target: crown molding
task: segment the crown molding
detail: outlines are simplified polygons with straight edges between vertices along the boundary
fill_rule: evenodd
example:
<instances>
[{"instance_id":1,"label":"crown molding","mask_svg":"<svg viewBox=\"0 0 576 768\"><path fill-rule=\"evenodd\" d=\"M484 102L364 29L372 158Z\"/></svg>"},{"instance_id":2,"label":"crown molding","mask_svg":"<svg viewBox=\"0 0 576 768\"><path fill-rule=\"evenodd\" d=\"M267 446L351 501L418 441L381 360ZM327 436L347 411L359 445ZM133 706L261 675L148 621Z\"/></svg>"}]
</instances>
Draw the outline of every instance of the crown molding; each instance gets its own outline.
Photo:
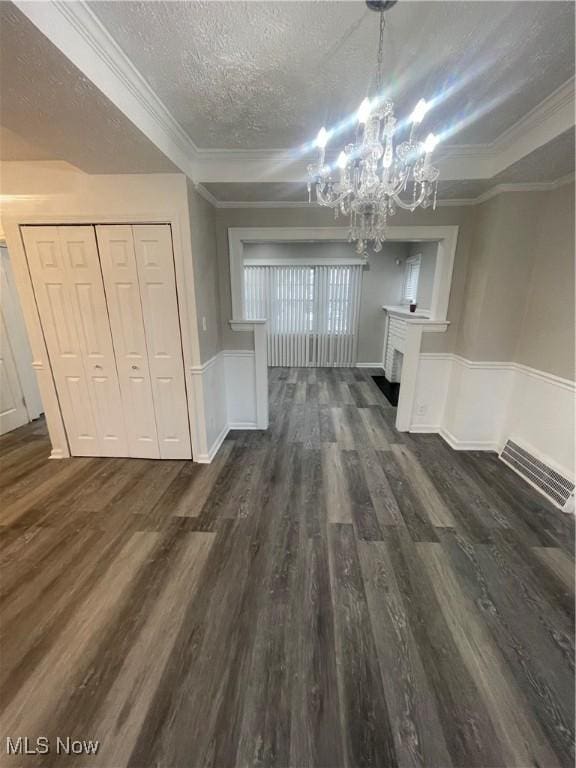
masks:
<instances>
[{"instance_id":1,"label":"crown molding","mask_svg":"<svg viewBox=\"0 0 576 768\"><path fill-rule=\"evenodd\" d=\"M494 197L503 193L547 192L555 190L567 184L574 182L576 174L572 173L550 182L536 182L514 183L502 184L496 185L475 198L457 198L438 201L438 205L447 207L452 206L471 206L480 204Z\"/></svg>"},{"instance_id":2,"label":"crown molding","mask_svg":"<svg viewBox=\"0 0 576 768\"><path fill-rule=\"evenodd\" d=\"M184 173L195 182L304 182L307 168L312 148L251 150L233 149L200 149L189 136L84 1L47 0L35 3L24 0L14 0L17 7L118 109ZM490 179L520 159L575 125L574 77L564 83L533 109L490 144L468 145L445 145L439 149L437 164L444 180Z\"/></svg>"},{"instance_id":3,"label":"crown molding","mask_svg":"<svg viewBox=\"0 0 576 768\"><path fill-rule=\"evenodd\" d=\"M572 173L550 182L514 183L496 185L475 198L458 198L439 200L437 205L441 207L457 207L478 205L500 194L514 192L519 193L552 191L575 181L575 174ZM200 184L195 185L199 193L208 200L218 209L259 208L301 208L322 207L315 203L310 204L305 201L300 202L296 201L220 201Z\"/></svg>"},{"instance_id":4,"label":"crown molding","mask_svg":"<svg viewBox=\"0 0 576 768\"><path fill-rule=\"evenodd\" d=\"M493 144L495 153L501 156L501 161L507 164L501 169L497 169L496 174L525 155L574 126L575 122L575 78L573 77L566 81L513 125L502 133Z\"/></svg>"},{"instance_id":5,"label":"crown molding","mask_svg":"<svg viewBox=\"0 0 576 768\"><path fill-rule=\"evenodd\" d=\"M220 203L215 196L200 183L194 183L194 187L198 194L202 197L208 202L215 207L220 207Z\"/></svg>"},{"instance_id":6,"label":"crown molding","mask_svg":"<svg viewBox=\"0 0 576 768\"><path fill-rule=\"evenodd\" d=\"M60 0L32 3L25 0L15 0L15 5L116 107L120 109L148 139L153 142L184 174L194 178L198 149L190 138L85 2L67 2Z\"/></svg>"}]
</instances>

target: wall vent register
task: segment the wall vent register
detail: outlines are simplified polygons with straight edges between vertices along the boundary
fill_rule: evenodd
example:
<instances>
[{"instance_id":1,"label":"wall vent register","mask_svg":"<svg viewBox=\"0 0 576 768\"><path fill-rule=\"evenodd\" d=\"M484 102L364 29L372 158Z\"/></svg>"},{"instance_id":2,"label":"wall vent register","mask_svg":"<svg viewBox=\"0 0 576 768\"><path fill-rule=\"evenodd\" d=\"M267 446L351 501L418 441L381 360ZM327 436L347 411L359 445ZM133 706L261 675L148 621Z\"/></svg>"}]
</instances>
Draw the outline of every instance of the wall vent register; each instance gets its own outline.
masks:
<instances>
[{"instance_id":1,"label":"wall vent register","mask_svg":"<svg viewBox=\"0 0 576 768\"><path fill-rule=\"evenodd\" d=\"M573 511L575 484L513 441L508 439L499 457L515 471L545 495L557 506L566 511Z\"/></svg>"}]
</instances>

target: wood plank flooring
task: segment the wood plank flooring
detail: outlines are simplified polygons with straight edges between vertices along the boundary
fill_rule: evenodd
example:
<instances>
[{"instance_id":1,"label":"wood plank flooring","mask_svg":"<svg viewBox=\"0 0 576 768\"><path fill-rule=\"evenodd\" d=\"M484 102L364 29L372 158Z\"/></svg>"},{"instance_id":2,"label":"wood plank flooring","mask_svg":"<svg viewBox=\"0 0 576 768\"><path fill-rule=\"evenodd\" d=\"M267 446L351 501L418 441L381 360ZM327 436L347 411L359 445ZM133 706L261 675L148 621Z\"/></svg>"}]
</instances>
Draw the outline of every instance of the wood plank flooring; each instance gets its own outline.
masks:
<instances>
[{"instance_id":1,"label":"wood plank flooring","mask_svg":"<svg viewBox=\"0 0 576 768\"><path fill-rule=\"evenodd\" d=\"M271 423L268 432L232 432L209 467L188 462L103 459L48 461L49 444L41 421L0 438L0 765L186 768L252 766L412 768L570 766L574 763L574 519L554 509L490 454L453 452L438 436L400 434L394 429L395 413L364 369L271 369L270 378ZM50 738L49 754L8 756L6 740ZM56 754L56 737L100 741L96 755Z\"/></svg>"}]
</instances>

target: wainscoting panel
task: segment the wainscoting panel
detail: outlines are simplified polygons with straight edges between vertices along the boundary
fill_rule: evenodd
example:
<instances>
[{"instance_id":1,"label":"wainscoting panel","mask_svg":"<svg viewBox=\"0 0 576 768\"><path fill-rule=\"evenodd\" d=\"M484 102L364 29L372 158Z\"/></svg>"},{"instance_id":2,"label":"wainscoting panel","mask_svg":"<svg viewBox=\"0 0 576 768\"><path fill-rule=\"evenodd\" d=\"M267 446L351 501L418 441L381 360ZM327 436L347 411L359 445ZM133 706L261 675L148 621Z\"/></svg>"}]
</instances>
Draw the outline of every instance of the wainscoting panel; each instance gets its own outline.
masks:
<instances>
[{"instance_id":1,"label":"wainscoting panel","mask_svg":"<svg viewBox=\"0 0 576 768\"><path fill-rule=\"evenodd\" d=\"M193 460L200 463L210 463L228 431L225 374L223 353L219 353L200 366L191 368L195 410L193 442Z\"/></svg>"},{"instance_id":2,"label":"wainscoting panel","mask_svg":"<svg viewBox=\"0 0 576 768\"><path fill-rule=\"evenodd\" d=\"M576 388L574 382L537 371L525 366L517 366L517 379L504 436L513 440L567 477L574 480L575 453L574 436Z\"/></svg>"},{"instance_id":3,"label":"wainscoting panel","mask_svg":"<svg viewBox=\"0 0 576 768\"><path fill-rule=\"evenodd\" d=\"M506 363L477 363L456 356L452 362L451 374L444 411L443 427L451 443L456 443L455 447L465 450L499 450L503 436L503 430L509 408L514 382L514 369Z\"/></svg>"},{"instance_id":4,"label":"wainscoting panel","mask_svg":"<svg viewBox=\"0 0 576 768\"><path fill-rule=\"evenodd\" d=\"M226 383L226 395L228 418L228 425L230 429L257 429L257 413L255 355L254 351L248 350L232 351L223 351Z\"/></svg>"},{"instance_id":5,"label":"wainscoting panel","mask_svg":"<svg viewBox=\"0 0 576 768\"><path fill-rule=\"evenodd\" d=\"M223 350L202 365L191 369L196 415L194 422L196 426L193 437L194 461L201 463L210 463L230 429L258 429L257 412L257 374L254 350Z\"/></svg>"},{"instance_id":6,"label":"wainscoting panel","mask_svg":"<svg viewBox=\"0 0 576 768\"><path fill-rule=\"evenodd\" d=\"M576 388L574 382L512 362L469 361L455 354L420 354L415 399L410 428L410 432L438 432L455 449L500 451L506 440L510 438L529 449L538 458L570 478L574 478L574 400Z\"/></svg>"}]
</instances>

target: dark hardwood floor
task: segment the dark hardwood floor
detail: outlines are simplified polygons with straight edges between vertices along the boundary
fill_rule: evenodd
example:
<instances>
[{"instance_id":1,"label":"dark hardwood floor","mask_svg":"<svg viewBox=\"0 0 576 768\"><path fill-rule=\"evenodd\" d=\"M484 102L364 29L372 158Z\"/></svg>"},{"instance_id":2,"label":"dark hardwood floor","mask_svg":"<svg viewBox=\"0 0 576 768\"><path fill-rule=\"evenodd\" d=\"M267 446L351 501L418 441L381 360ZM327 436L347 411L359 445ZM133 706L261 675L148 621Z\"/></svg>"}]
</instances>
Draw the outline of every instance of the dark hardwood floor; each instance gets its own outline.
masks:
<instances>
[{"instance_id":1,"label":"dark hardwood floor","mask_svg":"<svg viewBox=\"0 0 576 768\"><path fill-rule=\"evenodd\" d=\"M541 767L574 765L574 520L551 507L491 454L453 452L438 436L399 434L394 427L395 414L366 371L351 369L271 369L270 381L271 425L268 433L232 432L209 467L186 462L107 459L48 460L49 444L41 422L0 438L1 545L0 556L0 761L1 765L198 768L205 766L312 766ZM8 757L6 738L48 736L52 749L47 755ZM97 755L75 757L56 753L56 737L100 741Z\"/></svg>"}]
</instances>

